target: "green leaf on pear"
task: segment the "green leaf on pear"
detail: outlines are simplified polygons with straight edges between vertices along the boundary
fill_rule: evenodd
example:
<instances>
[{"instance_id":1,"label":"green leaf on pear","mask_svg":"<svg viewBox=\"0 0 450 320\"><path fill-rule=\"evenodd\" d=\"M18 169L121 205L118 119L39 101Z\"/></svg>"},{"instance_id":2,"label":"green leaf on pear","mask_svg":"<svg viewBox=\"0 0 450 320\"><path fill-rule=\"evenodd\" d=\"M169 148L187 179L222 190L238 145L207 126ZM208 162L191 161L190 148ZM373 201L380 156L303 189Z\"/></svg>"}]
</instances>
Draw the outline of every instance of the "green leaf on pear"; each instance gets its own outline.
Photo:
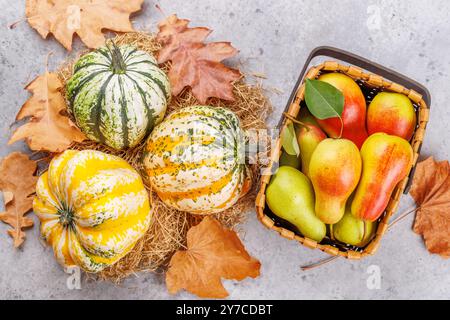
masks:
<instances>
[{"instance_id":1,"label":"green leaf on pear","mask_svg":"<svg viewBox=\"0 0 450 320\"><path fill-rule=\"evenodd\" d=\"M322 120L336 117L341 118L344 107L344 96L341 91L330 84L319 80L306 79L305 98L306 105L313 116Z\"/></svg>"}]
</instances>

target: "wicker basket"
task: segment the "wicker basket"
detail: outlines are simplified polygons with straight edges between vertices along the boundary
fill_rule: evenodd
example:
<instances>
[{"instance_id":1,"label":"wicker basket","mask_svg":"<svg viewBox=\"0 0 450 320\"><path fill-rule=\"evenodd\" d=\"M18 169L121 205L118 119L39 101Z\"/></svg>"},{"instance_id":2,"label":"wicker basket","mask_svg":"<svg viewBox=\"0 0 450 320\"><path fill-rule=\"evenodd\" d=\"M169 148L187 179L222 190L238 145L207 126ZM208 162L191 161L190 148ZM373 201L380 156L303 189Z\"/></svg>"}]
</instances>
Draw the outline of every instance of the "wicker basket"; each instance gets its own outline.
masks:
<instances>
[{"instance_id":1,"label":"wicker basket","mask_svg":"<svg viewBox=\"0 0 450 320\"><path fill-rule=\"evenodd\" d=\"M312 249L319 249L331 255L340 256L351 259L360 259L368 255L373 255L378 248L382 237L387 230L390 217L395 213L402 193L407 193L414 173L415 165L418 159L429 116L429 108L431 101L430 95L426 88L418 83L395 72L350 53L331 47L318 47L309 56L290 99L285 112L295 118L298 114L301 107L305 107L304 100L305 89L304 76L306 72L306 78L313 79L326 72L341 72L353 78L361 87L369 103L379 90L401 93L409 97L416 109L418 122L411 144L414 152L414 159L409 176L399 183L394 190L385 212L379 220L377 231L371 242L364 248L345 245L326 237L320 244L299 234L295 227L274 215L266 206L265 197L265 191L276 163L278 163L281 152L281 143L279 137L277 140L272 151L269 165L260 182L260 189L256 201L256 210L258 218L266 227L275 231L287 239L295 240ZM350 64L345 65L337 61L328 61L307 69L312 59L317 56L327 56ZM283 116L279 125L280 133L290 121L290 120Z\"/></svg>"}]
</instances>

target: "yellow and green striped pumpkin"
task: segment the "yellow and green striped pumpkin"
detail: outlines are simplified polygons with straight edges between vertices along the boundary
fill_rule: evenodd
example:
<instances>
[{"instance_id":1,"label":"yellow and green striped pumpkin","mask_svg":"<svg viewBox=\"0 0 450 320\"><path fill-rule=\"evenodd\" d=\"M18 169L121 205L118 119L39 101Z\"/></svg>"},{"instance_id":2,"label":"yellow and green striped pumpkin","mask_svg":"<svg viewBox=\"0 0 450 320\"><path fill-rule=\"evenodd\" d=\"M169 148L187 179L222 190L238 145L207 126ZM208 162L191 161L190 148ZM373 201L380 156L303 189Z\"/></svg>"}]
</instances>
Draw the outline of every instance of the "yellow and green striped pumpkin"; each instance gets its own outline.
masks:
<instances>
[{"instance_id":1,"label":"yellow and green striped pumpkin","mask_svg":"<svg viewBox=\"0 0 450 320\"><path fill-rule=\"evenodd\" d=\"M55 256L60 264L64 266L72 266L76 265L88 272L97 272L115 263L130 251L147 230L151 220L151 213L148 194L138 173L125 161L121 158L96 151L88 150L82 151L68 150L51 161L48 171L39 178L36 189L36 196L33 203L33 208L41 223L41 235L53 248Z\"/></svg>"},{"instance_id":2,"label":"yellow and green striped pumpkin","mask_svg":"<svg viewBox=\"0 0 450 320\"><path fill-rule=\"evenodd\" d=\"M91 52L81 57L74 66L74 73L67 84L67 97L69 101L70 109L76 120L77 124L89 139L105 144L115 149L120 150L135 146L149 134L156 124L162 121L166 111L168 101L171 96L170 84L167 75L158 67L157 62L153 56L132 46L123 46L109 45Z\"/></svg>"},{"instance_id":3,"label":"yellow and green striped pumpkin","mask_svg":"<svg viewBox=\"0 0 450 320\"><path fill-rule=\"evenodd\" d=\"M171 114L160 124L152 132L147 141L143 157L143 166L146 177L161 199L170 206L179 210L199 214L207 214L219 212L227 209L234 205L240 197L249 190L251 183L251 177L245 163L245 152L244 133L240 126L239 118L232 112L223 108L215 108L207 106L194 106L181 109Z\"/></svg>"}]
</instances>

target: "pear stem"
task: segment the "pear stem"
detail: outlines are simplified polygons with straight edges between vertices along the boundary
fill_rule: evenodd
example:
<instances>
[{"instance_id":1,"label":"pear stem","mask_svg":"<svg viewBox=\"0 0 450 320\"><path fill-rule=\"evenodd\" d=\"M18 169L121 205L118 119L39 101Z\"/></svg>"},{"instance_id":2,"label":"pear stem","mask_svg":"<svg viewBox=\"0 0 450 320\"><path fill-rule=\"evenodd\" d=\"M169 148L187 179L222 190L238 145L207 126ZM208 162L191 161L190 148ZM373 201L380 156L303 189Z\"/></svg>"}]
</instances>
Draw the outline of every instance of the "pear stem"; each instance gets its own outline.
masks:
<instances>
[{"instance_id":1,"label":"pear stem","mask_svg":"<svg viewBox=\"0 0 450 320\"><path fill-rule=\"evenodd\" d=\"M341 139L343 134L344 126L343 120L341 116L339 116L339 117L341 124L341 128L340 133L338 139Z\"/></svg>"},{"instance_id":2,"label":"pear stem","mask_svg":"<svg viewBox=\"0 0 450 320\"><path fill-rule=\"evenodd\" d=\"M330 233L330 237L333 241L335 240L334 235L334 231L333 233L334 229L333 226L335 225L331 224L329 225Z\"/></svg>"},{"instance_id":3,"label":"pear stem","mask_svg":"<svg viewBox=\"0 0 450 320\"><path fill-rule=\"evenodd\" d=\"M367 230L367 221L365 220L363 220L363 228L364 226L363 230L363 234L361 239L363 239L361 240L365 239L367 231L366 228Z\"/></svg>"},{"instance_id":4,"label":"pear stem","mask_svg":"<svg viewBox=\"0 0 450 320\"><path fill-rule=\"evenodd\" d=\"M292 116L289 114L285 112L282 114L291 121L296 124L302 126L300 127L304 128L309 131L310 129L305 123L300 121L296 119Z\"/></svg>"}]
</instances>

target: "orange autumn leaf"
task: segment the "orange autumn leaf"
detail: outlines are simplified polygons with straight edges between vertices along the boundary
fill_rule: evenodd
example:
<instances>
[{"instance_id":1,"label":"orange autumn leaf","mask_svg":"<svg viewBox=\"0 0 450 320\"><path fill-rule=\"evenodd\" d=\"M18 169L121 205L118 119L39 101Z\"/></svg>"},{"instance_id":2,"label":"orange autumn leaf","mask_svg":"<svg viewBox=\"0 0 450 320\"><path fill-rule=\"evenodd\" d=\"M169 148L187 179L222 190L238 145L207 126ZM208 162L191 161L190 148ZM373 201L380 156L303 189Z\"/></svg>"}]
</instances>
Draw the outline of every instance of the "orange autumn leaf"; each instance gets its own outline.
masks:
<instances>
[{"instance_id":1,"label":"orange autumn leaf","mask_svg":"<svg viewBox=\"0 0 450 320\"><path fill-rule=\"evenodd\" d=\"M240 281L248 277L257 278L260 273L260 262L249 255L235 232L224 228L218 221L210 217L206 217L199 225L193 227L188 231L187 238L187 251L179 251L172 257L166 277L167 288L171 294L176 294L179 290L184 289L202 298L224 298L228 296L228 293L223 286L221 279L232 279Z\"/></svg>"},{"instance_id":2,"label":"orange autumn leaf","mask_svg":"<svg viewBox=\"0 0 450 320\"><path fill-rule=\"evenodd\" d=\"M97 48L101 46L105 43L105 38L102 32L103 29L120 32L130 32L134 30L130 21L130 14L141 10L144 0L54 0L50 1L46 0L27 0L26 5L26 16L29 23L44 39L51 33L68 50L72 50L73 35L76 33L87 47L92 48Z\"/></svg>"},{"instance_id":3,"label":"orange autumn leaf","mask_svg":"<svg viewBox=\"0 0 450 320\"><path fill-rule=\"evenodd\" d=\"M177 15L172 15L159 24L158 40L162 43L162 48L158 55L158 62L163 63L171 61L172 63L169 73L169 78L173 88L172 91L175 96L181 93L185 87L190 87L195 97L202 103L206 103L208 98L214 97L234 102L233 83L241 78L241 74L238 70L230 68L221 63L225 59L235 56L239 52L228 42L203 43L212 30L202 27L192 28L188 28L189 20L178 19Z\"/></svg>"},{"instance_id":4,"label":"orange autumn leaf","mask_svg":"<svg viewBox=\"0 0 450 320\"><path fill-rule=\"evenodd\" d=\"M424 237L425 243L428 250L432 253L438 254L445 258L450 258L450 166L448 161L437 162L431 157L417 165L413 183L410 192L418 207L414 227L414 231Z\"/></svg>"},{"instance_id":5,"label":"orange autumn leaf","mask_svg":"<svg viewBox=\"0 0 450 320\"><path fill-rule=\"evenodd\" d=\"M23 228L33 227L33 220L25 216L32 208L33 197L31 195L35 192L35 188L38 178L34 174L37 168L37 164L26 155L18 152L14 152L3 159L0 165L0 189L3 193L5 207L5 211L0 214L0 220L10 225L12 229L8 230L8 234L13 238L15 247L19 247L25 241L25 235Z\"/></svg>"},{"instance_id":6,"label":"orange autumn leaf","mask_svg":"<svg viewBox=\"0 0 450 320\"><path fill-rule=\"evenodd\" d=\"M65 150L74 142L80 142L85 140L85 136L66 115L62 114L66 111L66 103L64 98L60 91L63 85L56 74L47 72L45 74L38 77L26 87L33 95L22 107L16 118L17 121L27 118L30 118L29 122L18 128L13 134L8 144L11 144L23 139L25 139L30 148L35 151L61 152Z\"/></svg>"}]
</instances>

